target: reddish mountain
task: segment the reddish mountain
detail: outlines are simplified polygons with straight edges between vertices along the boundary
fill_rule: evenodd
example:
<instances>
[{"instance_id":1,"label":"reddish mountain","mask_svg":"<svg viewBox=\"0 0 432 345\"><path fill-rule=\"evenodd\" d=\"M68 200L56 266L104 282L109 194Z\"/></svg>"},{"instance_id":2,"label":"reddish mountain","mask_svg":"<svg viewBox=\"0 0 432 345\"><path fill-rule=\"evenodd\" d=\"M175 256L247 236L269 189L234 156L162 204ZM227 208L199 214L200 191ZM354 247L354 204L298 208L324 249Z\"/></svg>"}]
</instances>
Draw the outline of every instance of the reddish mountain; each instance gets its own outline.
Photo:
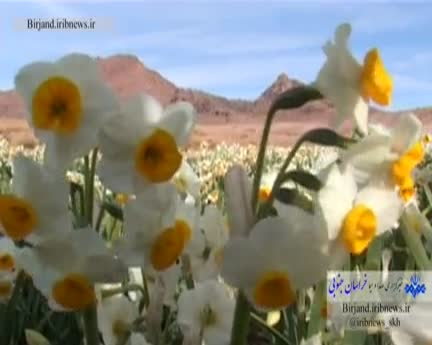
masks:
<instances>
[{"instance_id":1,"label":"reddish mountain","mask_svg":"<svg viewBox=\"0 0 432 345\"><path fill-rule=\"evenodd\" d=\"M216 96L202 91L182 88L178 87L155 71L145 66L137 57L129 55L117 55L106 58L97 58L106 82L113 88L119 99L123 100L139 92L149 93L165 105L174 101L183 100L191 102L199 112L199 120L193 142L197 143L203 140L248 143L256 143L260 134L263 117L273 100L281 93L302 84L299 80L289 78L285 73L280 74L272 84L255 100L237 100ZM330 103L325 100L312 102L299 109L278 114L277 119L278 124L273 133L271 143L285 145L290 143L304 131L314 127L326 126L334 112ZM25 121L23 102L14 91L0 92L0 134L15 144L34 144L34 139ZM372 111L371 120L383 122L389 124L395 121L398 117L379 111ZM420 109L415 111L429 130L432 130L432 109Z\"/></svg>"}]
</instances>

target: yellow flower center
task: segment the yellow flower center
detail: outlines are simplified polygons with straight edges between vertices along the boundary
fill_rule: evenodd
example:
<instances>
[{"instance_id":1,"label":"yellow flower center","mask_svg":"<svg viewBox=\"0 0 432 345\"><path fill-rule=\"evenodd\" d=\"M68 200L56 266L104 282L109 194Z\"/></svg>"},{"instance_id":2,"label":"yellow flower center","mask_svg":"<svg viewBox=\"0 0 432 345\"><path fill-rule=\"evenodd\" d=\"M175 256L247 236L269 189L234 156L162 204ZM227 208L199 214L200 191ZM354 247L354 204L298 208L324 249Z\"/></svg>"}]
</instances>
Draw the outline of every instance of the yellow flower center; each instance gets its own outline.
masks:
<instances>
[{"instance_id":1,"label":"yellow flower center","mask_svg":"<svg viewBox=\"0 0 432 345\"><path fill-rule=\"evenodd\" d=\"M327 319L328 315L328 308L327 303L328 302L324 301L321 308L320 312L321 316L323 319Z\"/></svg>"},{"instance_id":2,"label":"yellow flower center","mask_svg":"<svg viewBox=\"0 0 432 345\"><path fill-rule=\"evenodd\" d=\"M259 278L253 293L254 302L255 302L257 306L269 309L281 309L294 303L296 299L295 291L293 289L287 274L279 271L272 271L264 274Z\"/></svg>"},{"instance_id":3,"label":"yellow flower center","mask_svg":"<svg viewBox=\"0 0 432 345\"><path fill-rule=\"evenodd\" d=\"M12 281L0 281L0 298L6 298L10 296L12 292L13 288L13 284Z\"/></svg>"},{"instance_id":4,"label":"yellow flower center","mask_svg":"<svg viewBox=\"0 0 432 345\"><path fill-rule=\"evenodd\" d=\"M415 187L414 180L409 176L405 178L400 186L399 193L402 199L407 202L412 199L415 194Z\"/></svg>"},{"instance_id":5,"label":"yellow flower center","mask_svg":"<svg viewBox=\"0 0 432 345\"><path fill-rule=\"evenodd\" d=\"M33 96L32 105L32 109L33 123L36 128L44 130L51 130L60 134L72 134L78 129L81 123L83 114L82 104L82 100L79 88L75 83L68 79L59 76L55 76L44 81L36 90Z\"/></svg>"},{"instance_id":6,"label":"yellow flower center","mask_svg":"<svg viewBox=\"0 0 432 345\"><path fill-rule=\"evenodd\" d=\"M53 285L52 292L53 297L56 302L63 307L70 310L82 310L96 302L96 296L94 288L90 281L86 277L81 274L73 273L68 275L61 280L58 281Z\"/></svg>"},{"instance_id":7,"label":"yellow flower center","mask_svg":"<svg viewBox=\"0 0 432 345\"><path fill-rule=\"evenodd\" d=\"M8 254L2 254L4 255L0 255L0 273L1 271L6 272L13 272L15 269L15 261L12 255Z\"/></svg>"},{"instance_id":8,"label":"yellow flower center","mask_svg":"<svg viewBox=\"0 0 432 345\"><path fill-rule=\"evenodd\" d=\"M401 186L406 182L407 178L410 178L413 170L423 160L425 155L423 143L419 141L409 150L405 153L396 161L392 165L391 171L394 183L399 186Z\"/></svg>"},{"instance_id":9,"label":"yellow flower center","mask_svg":"<svg viewBox=\"0 0 432 345\"><path fill-rule=\"evenodd\" d=\"M129 332L129 327L127 323L122 320L115 320L112 325L112 332L115 337L119 338Z\"/></svg>"},{"instance_id":10,"label":"yellow flower center","mask_svg":"<svg viewBox=\"0 0 432 345\"><path fill-rule=\"evenodd\" d=\"M222 247L218 249L216 249L214 255L214 260L217 267L220 268L222 267L223 259L223 247Z\"/></svg>"},{"instance_id":11,"label":"yellow flower center","mask_svg":"<svg viewBox=\"0 0 432 345\"><path fill-rule=\"evenodd\" d=\"M207 304L201 312L200 318L201 320L201 325L204 327L208 327L217 324L218 320L218 316L217 315L208 304Z\"/></svg>"},{"instance_id":12,"label":"yellow flower center","mask_svg":"<svg viewBox=\"0 0 432 345\"><path fill-rule=\"evenodd\" d=\"M270 198L271 192L271 188L267 187L261 187L259 191L259 193L258 197L260 202L264 202L268 200Z\"/></svg>"},{"instance_id":13,"label":"yellow flower center","mask_svg":"<svg viewBox=\"0 0 432 345\"><path fill-rule=\"evenodd\" d=\"M191 234L191 229L185 221L177 220L174 227L166 229L157 237L151 249L150 259L155 270L160 271L166 270L168 268L173 265L182 253L186 243L190 240Z\"/></svg>"},{"instance_id":14,"label":"yellow flower center","mask_svg":"<svg viewBox=\"0 0 432 345\"><path fill-rule=\"evenodd\" d=\"M378 49L372 49L365 56L363 69L361 75L361 92L363 96L367 101L372 100L377 104L385 106L391 103L393 84L391 77L385 68L379 53Z\"/></svg>"},{"instance_id":15,"label":"yellow flower center","mask_svg":"<svg viewBox=\"0 0 432 345\"><path fill-rule=\"evenodd\" d=\"M0 222L7 236L14 240L22 240L31 233L32 233L37 224L37 216L35 211L31 204L25 200L11 195L2 195L0 198Z\"/></svg>"},{"instance_id":16,"label":"yellow flower center","mask_svg":"<svg viewBox=\"0 0 432 345\"><path fill-rule=\"evenodd\" d=\"M186 181L183 177L177 177L174 182L176 187L179 192L185 193L187 191L187 187L188 185Z\"/></svg>"},{"instance_id":17,"label":"yellow flower center","mask_svg":"<svg viewBox=\"0 0 432 345\"><path fill-rule=\"evenodd\" d=\"M153 183L159 183L169 181L179 168L182 161L182 156L173 137L167 132L161 129L156 129L153 134L141 142L136 152L135 161L136 168L139 173Z\"/></svg>"},{"instance_id":18,"label":"yellow flower center","mask_svg":"<svg viewBox=\"0 0 432 345\"><path fill-rule=\"evenodd\" d=\"M116 195L115 199L118 204L124 206L130 199L130 197L126 194L124 194L120 193Z\"/></svg>"},{"instance_id":19,"label":"yellow flower center","mask_svg":"<svg viewBox=\"0 0 432 345\"><path fill-rule=\"evenodd\" d=\"M362 253L366 249L373 239L376 233L377 227L377 220L375 215L371 209L363 205L357 205L347 214L343 222L341 234L343 243L348 251L353 254L358 255Z\"/></svg>"}]
</instances>

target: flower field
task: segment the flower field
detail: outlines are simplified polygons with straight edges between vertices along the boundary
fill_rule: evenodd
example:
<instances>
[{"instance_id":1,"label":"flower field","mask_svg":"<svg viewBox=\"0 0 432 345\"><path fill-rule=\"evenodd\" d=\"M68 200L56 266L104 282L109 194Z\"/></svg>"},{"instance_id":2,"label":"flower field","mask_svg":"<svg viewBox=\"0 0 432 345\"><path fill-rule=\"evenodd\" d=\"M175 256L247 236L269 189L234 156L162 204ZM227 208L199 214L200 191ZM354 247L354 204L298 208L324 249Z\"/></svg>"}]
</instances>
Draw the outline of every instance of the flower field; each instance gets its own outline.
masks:
<instances>
[{"instance_id":1,"label":"flower field","mask_svg":"<svg viewBox=\"0 0 432 345\"><path fill-rule=\"evenodd\" d=\"M86 54L71 53L54 62L36 62L22 67L15 76L15 87L26 106L26 117L42 145L32 150L0 144L0 345L174 345L347 344L352 345L432 343L430 324L432 309L426 298L432 287L423 275L432 270L432 174L431 139L414 113L402 114L391 128L369 121L369 104L390 105L394 84L377 49L368 50L362 63L355 60L349 49L350 24L341 24L323 49L327 59L311 85L295 87L279 95L268 110L258 146L220 145L187 149L198 115L192 104L182 101L164 106L151 96L141 93L121 103L101 78L95 60ZM269 147L270 127L278 111L293 109L323 97L333 102L337 115L329 127L313 129L303 134L291 148ZM369 283L369 298L380 307L354 317L346 313L361 306L332 300L338 291L343 298L341 274L352 274L351 283L344 288L345 295L364 290L368 274L375 276L375 284ZM338 131L346 121L355 123L355 131L348 137ZM390 276L415 271L412 276L400 278L398 291ZM394 288L391 298L385 293Z\"/></svg>"}]
</instances>

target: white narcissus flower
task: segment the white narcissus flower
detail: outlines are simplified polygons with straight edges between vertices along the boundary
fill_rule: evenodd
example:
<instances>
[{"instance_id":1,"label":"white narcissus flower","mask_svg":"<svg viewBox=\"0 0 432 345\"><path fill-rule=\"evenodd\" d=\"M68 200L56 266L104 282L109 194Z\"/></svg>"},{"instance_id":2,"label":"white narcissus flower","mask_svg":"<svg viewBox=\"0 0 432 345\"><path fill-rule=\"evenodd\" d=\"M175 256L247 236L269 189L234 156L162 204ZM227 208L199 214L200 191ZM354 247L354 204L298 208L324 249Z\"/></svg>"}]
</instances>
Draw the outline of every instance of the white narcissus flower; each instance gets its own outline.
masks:
<instances>
[{"instance_id":1,"label":"white narcissus flower","mask_svg":"<svg viewBox=\"0 0 432 345\"><path fill-rule=\"evenodd\" d=\"M272 217L261 220L253 227L248 237L233 238L229 240L224 249L223 254L221 277L229 284L243 290L250 301L257 308L264 311L279 310L287 307L295 303L297 289L308 288L325 277L327 266L327 250L326 236L321 225L314 216L296 207L286 205L283 216Z\"/></svg>"},{"instance_id":2,"label":"white narcissus flower","mask_svg":"<svg viewBox=\"0 0 432 345\"><path fill-rule=\"evenodd\" d=\"M17 271L17 261L16 254L18 250L13 241L6 237L0 237L0 275L4 273L13 273Z\"/></svg>"},{"instance_id":3,"label":"white narcissus flower","mask_svg":"<svg viewBox=\"0 0 432 345\"><path fill-rule=\"evenodd\" d=\"M258 198L260 202L264 202L268 200L271 194L272 189L277 176L277 172L276 171L272 171L263 175L260 182L260 187L258 195Z\"/></svg>"},{"instance_id":4,"label":"white narcissus flower","mask_svg":"<svg viewBox=\"0 0 432 345\"><path fill-rule=\"evenodd\" d=\"M190 246L191 250L191 263L192 275L196 281L201 281L209 279L216 279L219 274L222 261L222 253L224 245L228 241L229 235L224 216L218 208L212 205L208 205L204 210L204 214L201 216L200 225L200 231L196 235Z\"/></svg>"},{"instance_id":5,"label":"white narcissus flower","mask_svg":"<svg viewBox=\"0 0 432 345\"><path fill-rule=\"evenodd\" d=\"M97 299L94 286L95 283L113 283L120 282L127 276L127 268L111 254L102 238L93 230L89 228L72 230L71 232L45 241L27 249L20 257L20 261L24 270L31 276L35 287L47 298L50 306L53 310L78 311L96 303Z\"/></svg>"},{"instance_id":6,"label":"white narcissus flower","mask_svg":"<svg viewBox=\"0 0 432 345\"><path fill-rule=\"evenodd\" d=\"M0 302L5 302L10 298L13 291L14 284L15 280L19 267L19 259L20 251L10 239L6 237L0 237Z\"/></svg>"},{"instance_id":7,"label":"white narcissus flower","mask_svg":"<svg viewBox=\"0 0 432 345\"><path fill-rule=\"evenodd\" d=\"M390 104L393 90L392 80L385 68L380 56L378 49L372 49L365 56L363 65L356 61L350 50L348 41L351 33L351 24L341 24L335 29L334 42L328 41L323 48L325 54L327 59L320 71L314 85L320 92L334 104L337 114L332 126L339 129L346 119L350 118L354 120L359 131L366 134L368 129L368 102L371 100L380 105L385 106Z\"/></svg>"},{"instance_id":8,"label":"white narcissus flower","mask_svg":"<svg viewBox=\"0 0 432 345\"><path fill-rule=\"evenodd\" d=\"M224 178L225 199L227 211L228 224L230 231L230 237L244 237L248 235L253 225L254 218L253 217L253 212L251 203L252 197L252 190L246 170L241 165L233 165L227 172Z\"/></svg>"},{"instance_id":9,"label":"white narcissus flower","mask_svg":"<svg viewBox=\"0 0 432 345\"><path fill-rule=\"evenodd\" d=\"M196 344L200 344L201 340L207 345L225 345L229 343L234 313L235 304L229 293L225 285L216 281L209 280L199 284L192 290L184 290L180 295L178 302L178 308L177 321L182 331L186 336L192 334L197 335L200 339L196 339Z\"/></svg>"},{"instance_id":10,"label":"white narcissus flower","mask_svg":"<svg viewBox=\"0 0 432 345\"><path fill-rule=\"evenodd\" d=\"M172 308L176 308L176 297L178 284L182 275L182 271L180 263L176 263L164 271L158 272L150 267L144 272L147 286L150 297L150 299L157 293L161 293L163 296L163 304ZM142 278L141 269L135 268L130 270L130 281L142 286L144 282ZM156 283L161 281L161 284ZM156 289L161 290L156 292Z\"/></svg>"},{"instance_id":11,"label":"white narcissus flower","mask_svg":"<svg viewBox=\"0 0 432 345\"><path fill-rule=\"evenodd\" d=\"M98 305L98 318L99 328L101 331L105 345L116 345L123 336L128 333L133 322L138 318L139 314L137 306L130 301L123 295L119 295L106 298Z\"/></svg>"},{"instance_id":12,"label":"white narcissus flower","mask_svg":"<svg viewBox=\"0 0 432 345\"><path fill-rule=\"evenodd\" d=\"M167 184L150 185L146 192L137 196L135 200L131 201L125 206L124 215L124 223L125 235L118 245L119 254L130 266L140 266L146 269L151 267L157 271L164 271L176 263L187 247L196 230L198 217L197 210L194 206L183 203L178 196L174 184Z\"/></svg>"},{"instance_id":13,"label":"white narcissus flower","mask_svg":"<svg viewBox=\"0 0 432 345\"><path fill-rule=\"evenodd\" d=\"M181 102L170 105L163 109L156 99L148 95L143 94L133 98L122 105L120 111L106 122L99 135L99 147L102 154L102 158L98 174L105 185L114 191L130 194L139 193L138 188L144 188L149 184L166 182L170 180L181 166L182 158L179 148L187 144L190 135L194 127L197 115L193 107L189 103Z\"/></svg>"},{"instance_id":14,"label":"white narcissus flower","mask_svg":"<svg viewBox=\"0 0 432 345\"><path fill-rule=\"evenodd\" d=\"M6 194L0 196L0 231L13 240L39 241L44 238L66 231L72 227L72 220L68 208L68 188L64 179L60 176L54 175L44 167L30 159L22 156L19 156L13 159L13 171L12 190L13 194L10 195Z\"/></svg>"},{"instance_id":15,"label":"white narcissus flower","mask_svg":"<svg viewBox=\"0 0 432 345\"><path fill-rule=\"evenodd\" d=\"M403 204L395 190L383 184L372 182L358 191L351 166L346 166L342 168L337 164L333 164L321 176L323 186L316 196L317 214L322 217L323 225L327 230L331 251L334 261L335 269L346 260L349 254L358 255L362 253L376 237L389 230L397 223L403 208Z\"/></svg>"},{"instance_id":16,"label":"white narcissus flower","mask_svg":"<svg viewBox=\"0 0 432 345\"><path fill-rule=\"evenodd\" d=\"M51 167L64 169L75 159L87 154L97 143L97 133L102 123L118 107L113 93L104 83L96 60L87 55L74 53L65 56L53 63L49 62L37 62L27 65L20 69L15 78L15 86L17 91L23 98L26 106L28 119L35 132L36 136L46 145L45 154L45 162Z\"/></svg>"},{"instance_id":17,"label":"white narcissus flower","mask_svg":"<svg viewBox=\"0 0 432 345\"><path fill-rule=\"evenodd\" d=\"M184 158L181 165L174 177L174 182L179 192L187 194L192 196L196 200L200 197L200 181L198 177L192 168L187 162Z\"/></svg>"},{"instance_id":18,"label":"white narcissus flower","mask_svg":"<svg viewBox=\"0 0 432 345\"><path fill-rule=\"evenodd\" d=\"M384 180L398 188L400 195L405 201L409 201L413 196L415 192L414 188L413 171L418 164L423 160L424 156L425 144L421 137L422 133L422 125L418 118L413 114L402 114L395 126L390 129L385 130L384 128L379 132L367 136L357 143L353 145L341 155L341 159L344 164L348 164L354 167L357 182L364 184L377 175L381 175Z\"/></svg>"}]
</instances>

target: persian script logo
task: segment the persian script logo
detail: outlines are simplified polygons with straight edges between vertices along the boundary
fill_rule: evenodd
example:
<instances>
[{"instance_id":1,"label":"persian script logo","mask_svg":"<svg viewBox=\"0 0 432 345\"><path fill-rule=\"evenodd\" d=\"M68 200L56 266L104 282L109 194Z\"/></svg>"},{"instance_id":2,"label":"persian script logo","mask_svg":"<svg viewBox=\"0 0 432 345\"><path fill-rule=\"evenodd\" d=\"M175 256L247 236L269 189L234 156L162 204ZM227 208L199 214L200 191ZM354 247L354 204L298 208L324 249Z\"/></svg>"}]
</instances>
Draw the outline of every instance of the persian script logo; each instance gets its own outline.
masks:
<instances>
[{"instance_id":1,"label":"persian script logo","mask_svg":"<svg viewBox=\"0 0 432 345\"><path fill-rule=\"evenodd\" d=\"M418 275L413 274L410 279L410 283L406 284L405 287L405 293L407 294L411 294L415 299L417 295L421 294L425 294L426 290L425 284L420 284L420 276Z\"/></svg>"}]
</instances>

